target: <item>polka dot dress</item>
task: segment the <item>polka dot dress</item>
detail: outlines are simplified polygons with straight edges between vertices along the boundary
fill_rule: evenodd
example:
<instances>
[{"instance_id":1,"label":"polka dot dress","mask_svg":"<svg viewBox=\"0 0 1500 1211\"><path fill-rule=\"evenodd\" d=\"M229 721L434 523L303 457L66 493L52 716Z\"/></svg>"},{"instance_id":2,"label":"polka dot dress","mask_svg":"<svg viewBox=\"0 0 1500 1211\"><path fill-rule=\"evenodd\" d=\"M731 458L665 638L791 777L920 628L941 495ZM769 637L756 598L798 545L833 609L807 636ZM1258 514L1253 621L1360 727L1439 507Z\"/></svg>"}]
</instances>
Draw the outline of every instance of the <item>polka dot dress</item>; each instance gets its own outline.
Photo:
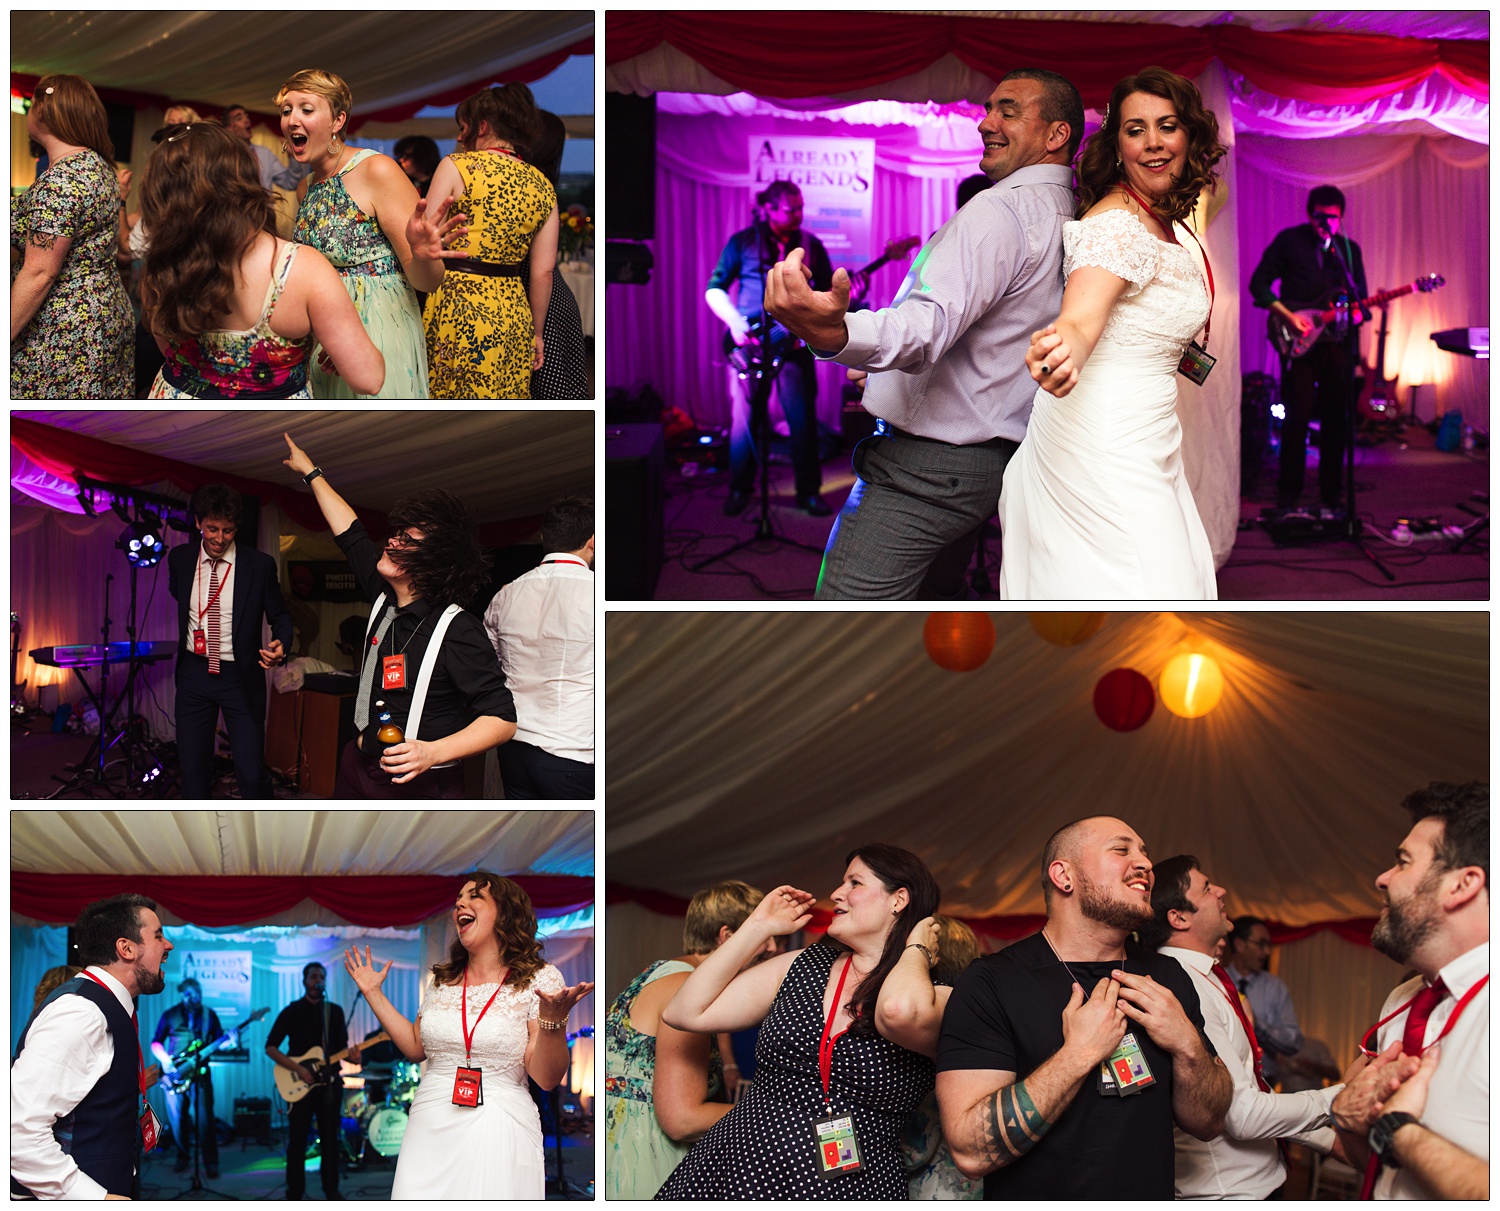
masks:
<instances>
[{"instance_id":1,"label":"polka dot dress","mask_svg":"<svg viewBox=\"0 0 1500 1211\"><path fill-rule=\"evenodd\" d=\"M813 1125L826 1111L818 1065L818 1048L825 1022L823 1000L831 971L846 953L823 943L805 950L793 963L758 1036L756 1076L749 1093L698 1142L657 1194L657 1199L906 1199L908 1187L899 1149L901 1128L909 1115L935 1085L933 1061L881 1038L842 1035L833 1049L830 1090L833 1112L852 1114L864 1164L858 1173L826 1179L819 1174Z\"/></svg>"},{"instance_id":2,"label":"polka dot dress","mask_svg":"<svg viewBox=\"0 0 1500 1211\"><path fill-rule=\"evenodd\" d=\"M544 365L530 376L530 398L540 400L573 400L590 398L587 385L587 355L578 305L560 270L554 266L552 291L543 326ZM523 277L523 282L529 282L529 277Z\"/></svg>"}]
</instances>

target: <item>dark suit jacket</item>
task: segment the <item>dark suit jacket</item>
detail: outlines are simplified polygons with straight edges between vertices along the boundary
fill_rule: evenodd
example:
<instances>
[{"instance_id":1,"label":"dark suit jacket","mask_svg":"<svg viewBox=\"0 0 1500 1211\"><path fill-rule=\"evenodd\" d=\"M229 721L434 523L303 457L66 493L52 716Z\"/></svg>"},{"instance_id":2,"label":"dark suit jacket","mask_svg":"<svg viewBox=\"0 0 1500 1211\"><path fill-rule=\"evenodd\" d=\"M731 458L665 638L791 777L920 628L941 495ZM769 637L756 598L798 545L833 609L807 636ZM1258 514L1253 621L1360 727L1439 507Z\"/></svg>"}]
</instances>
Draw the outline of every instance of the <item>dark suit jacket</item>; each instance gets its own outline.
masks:
<instances>
[{"instance_id":1,"label":"dark suit jacket","mask_svg":"<svg viewBox=\"0 0 1500 1211\"><path fill-rule=\"evenodd\" d=\"M273 639L279 639L289 652L294 625L282 599L274 558L256 549L237 546L232 585L233 630L230 643L249 695L251 709L263 716L266 704L266 684L259 665L262 616L270 625ZM196 565L200 557L201 539L171 549L168 553L169 590L178 603L179 653L191 650L189 634L189 610ZM180 681L182 663L180 657L177 666Z\"/></svg>"}]
</instances>

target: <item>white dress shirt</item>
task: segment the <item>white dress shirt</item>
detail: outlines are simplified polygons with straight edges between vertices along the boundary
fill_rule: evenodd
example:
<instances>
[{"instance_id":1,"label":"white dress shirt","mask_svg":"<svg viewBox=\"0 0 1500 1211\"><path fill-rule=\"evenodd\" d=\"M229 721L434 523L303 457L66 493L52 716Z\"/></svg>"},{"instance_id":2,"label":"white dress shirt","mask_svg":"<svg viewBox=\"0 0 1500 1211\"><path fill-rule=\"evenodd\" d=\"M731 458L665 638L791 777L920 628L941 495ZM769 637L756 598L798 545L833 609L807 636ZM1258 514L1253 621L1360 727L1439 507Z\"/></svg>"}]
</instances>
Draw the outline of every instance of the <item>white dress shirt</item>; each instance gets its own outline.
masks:
<instances>
[{"instance_id":1,"label":"white dress shirt","mask_svg":"<svg viewBox=\"0 0 1500 1211\"><path fill-rule=\"evenodd\" d=\"M103 1011L84 997L69 994L56 1000L39 1014L27 1034L26 1044L11 1070L11 1175L42 1200L103 1200L108 1191L80 1170L72 1157L65 1154L52 1132L55 1122L74 1110L112 1066L115 1048ZM128 1015L136 1012L130 995L118 980L101 967L89 966L89 970L115 995Z\"/></svg>"},{"instance_id":2,"label":"white dress shirt","mask_svg":"<svg viewBox=\"0 0 1500 1211\"><path fill-rule=\"evenodd\" d=\"M485 614L485 627L498 656L515 703L517 719L515 739L556 756L587 764L594 764L594 575L582 558L570 553L549 553L541 565L499 590Z\"/></svg>"},{"instance_id":3,"label":"white dress shirt","mask_svg":"<svg viewBox=\"0 0 1500 1211\"><path fill-rule=\"evenodd\" d=\"M1230 1073L1233 1084L1232 1099L1220 1137L1205 1143L1175 1127L1175 1197L1180 1200L1264 1199L1282 1184L1286 1174L1275 1140L1327 1126L1333 1099L1344 1086L1286 1094L1261 1092L1255 1078L1253 1049L1224 985L1212 973L1212 956L1189 949L1165 946L1159 952L1176 960L1187 970L1196 987L1208 1037Z\"/></svg>"},{"instance_id":4,"label":"white dress shirt","mask_svg":"<svg viewBox=\"0 0 1500 1211\"><path fill-rule=\"evenodd\" d=\"M218 598L218 606L220 613L220 662L233 662L232 634L234 585L231 571L237 559L237 546L232 542L220 560L219 577L224 587ZM188 612L190 632L201 628L207 631L206 616L199 613L211 596L211 558L200 544L200 553L193 583ZM188 651L193 651L191 632L185 641Z\"/></svg>"},{"instance_id":5,"label":"white dress shirt","mask_svg":"<svg viewBox=\"0 0 1500 1211\"><path fill-rule=\"evenodd\" d=\"M1488 1159L1489 989L1487 984L1468 1004L1452 1030L1440 1043L1440 1059L1420 1122L1431 1131L1477 1157ZM1487 941L1451 962L1438 972L1450 994L1434 1007L1425 1032L1424 1048L1437 1039L1449 1021L1459 1000L1488 973L1488 945ZM1434 1196L1406 1169L1382 1168L1372 1196L1376 1199L1429 1199ZM1425 981L1418 976L1395 989L1381 1009L1381 1019L1412 1000ZM1403 1011L1379 1028L1377 1049L1381 1050L1403 1037L1409 1011Z\"/></svg>"}]
</instances>

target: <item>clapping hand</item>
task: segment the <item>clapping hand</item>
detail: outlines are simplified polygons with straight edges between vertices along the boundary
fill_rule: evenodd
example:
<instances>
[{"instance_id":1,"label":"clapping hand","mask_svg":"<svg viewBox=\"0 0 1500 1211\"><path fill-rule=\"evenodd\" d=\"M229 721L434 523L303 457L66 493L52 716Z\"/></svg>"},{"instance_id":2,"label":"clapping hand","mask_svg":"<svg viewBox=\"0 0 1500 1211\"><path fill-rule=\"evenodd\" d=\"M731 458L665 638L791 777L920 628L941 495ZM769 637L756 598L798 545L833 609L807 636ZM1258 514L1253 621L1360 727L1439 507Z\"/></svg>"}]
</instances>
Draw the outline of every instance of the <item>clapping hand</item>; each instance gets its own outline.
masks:
<instances>
[{"instance_id":1,"label":"clapping hand","mask_svg":"<svg viewBox=\"0 0 1500 1211\"><path fill-rule=\"evenodd\" d=\"M593 990L594 986L593 982L581 982L577 985L563 988L559 992L550 994L538 990L539 1016L547 1021L556 1022L565 1022L573 1007Z\"/></svg>"},{"instance_id":2,"label":"clapping hand","mask_svg":"<svg viewBox=\"0 0 1500 1211\"><path fill-rule=\"evenodd\" d=\"M811 893L783 884L766 895L751 915L750 919L765 927L772 936L784 936L792 934L805 927L812 920L812 908L817 900Z\"/></svg>"},{"instance_id":3,"label":"clapping hand","mask_svg":"<svg viewBox=\"0 0 1500 1211\"><path fill-rule=\"evenodd\" d=\"M1078 380L1078 370L1073 366L1071 349L1053 323L1032 334L1025 361L1032 378L1046 391L1058 398L1066 397Z\"/></svg>"},{"instance_id":4,"label":"clapping hand","mask_svg":"<svg viewBox=\"0 0 1500 1211\"><path fill-rule=\"evenodd\" d=\"M357 948L346 949L345 958L345 967L359 989L367 995L379 989L394 963L394 959L387 962L384 967L377 971L370 956L370 948L367 944L365 957L361 959Z\"/></svg>"},{"instance_id":5,"label":"clapping hand","mask_svg":"<svg viewBox=\"0 0 1500 1211\"><path fill-rule=\"evenodd\" d=\"M453 202L452 197L444 197L438 201L431 214L427 213L429 199L421 198L408 221L405 234L414 258L426 260L458 259L468 257L468 250L452 250L448 244L468 234L468 216L460 214L448 216Z\"/></svg>"}]
</instances>

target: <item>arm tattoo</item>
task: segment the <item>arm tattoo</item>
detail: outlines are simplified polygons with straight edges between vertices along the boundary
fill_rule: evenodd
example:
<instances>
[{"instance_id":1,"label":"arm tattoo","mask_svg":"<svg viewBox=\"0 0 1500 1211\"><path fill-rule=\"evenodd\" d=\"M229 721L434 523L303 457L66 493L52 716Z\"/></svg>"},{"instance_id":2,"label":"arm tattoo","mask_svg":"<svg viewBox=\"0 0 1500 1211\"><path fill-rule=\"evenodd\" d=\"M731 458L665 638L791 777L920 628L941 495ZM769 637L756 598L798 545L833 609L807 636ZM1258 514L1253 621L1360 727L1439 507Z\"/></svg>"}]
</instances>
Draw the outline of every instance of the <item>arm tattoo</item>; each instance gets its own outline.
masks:
<instances>
[{"instance_id":1,"label":"arm tattoo","mask_svg":"<svg viewBox=\"0 0 1500 1211\"><path fill-rule=\"evenodd\" d=\"M32 246L42 250L49 250L54 247L56 240L56 235L50 232L32 231L29 235L29 241Z\"/></svg>"},{"instance_id":2,"label":"arm tattoo","mask_svg":"<svg viewBox=\"0 0 1500 1211\"><path fill-rule=\"evenodd\" d=\"M1038 1112L1022 1081L998 1090L991 1096L986 1109L985 1142L990 1163L1002 1166L1018 1160L1039 1143L1052 1125Z\"/></svg>"}]
</instances>

